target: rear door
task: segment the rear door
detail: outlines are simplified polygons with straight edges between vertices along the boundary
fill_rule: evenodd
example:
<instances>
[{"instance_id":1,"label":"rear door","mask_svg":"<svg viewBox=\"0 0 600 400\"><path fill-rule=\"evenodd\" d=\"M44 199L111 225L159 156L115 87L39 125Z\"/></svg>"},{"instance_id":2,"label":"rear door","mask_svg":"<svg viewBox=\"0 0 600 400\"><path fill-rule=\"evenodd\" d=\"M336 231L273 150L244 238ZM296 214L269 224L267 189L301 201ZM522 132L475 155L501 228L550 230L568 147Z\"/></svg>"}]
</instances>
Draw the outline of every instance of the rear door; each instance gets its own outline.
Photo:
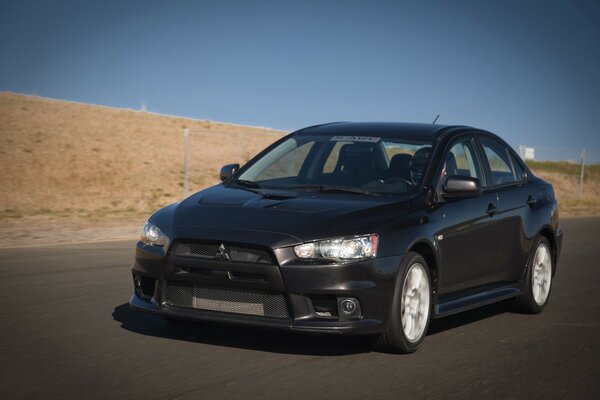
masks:
<instances>
[{"instance_id":1,"label":"rear door","mask_svg":"<svg viewBox=\"0 0 600 400\"><path fill-rule=\"evenodd\" d=\"M439 295L443 296L487 285L491 282L491 277L498 239L494 227L495 220L494 213L497 207L497 197L495 192L491 190L486 190L481 197L449 200L438 199L443 202L444 228L437 236L442 260L442 266L439 272ZM473 137L470 135L457 138L450 143L442 161L437 193L441 193L441 187L449 176L456 175L470 176L478 179L483 187L486 181L482 162Z\"/></svg>"},{"instance_id":2,"label":"rear door","mask_svg":"<svg viewBox=\"0 0 600 400\"><path fill-rule=\"evenodd\" d=\"M528 181L520 162L516 155L504 144L490 136L482 136L478 138L486 169L491 179L491 186L498 196L498 209L496 215L496 229L498 240L498 245L494 265L493 281L497 283L511 283L521 279L525 270L532 239L536 232L538 215L535 211L537 204L538 193L534 192L532 186Z\"/></svg>"}]
</instances>

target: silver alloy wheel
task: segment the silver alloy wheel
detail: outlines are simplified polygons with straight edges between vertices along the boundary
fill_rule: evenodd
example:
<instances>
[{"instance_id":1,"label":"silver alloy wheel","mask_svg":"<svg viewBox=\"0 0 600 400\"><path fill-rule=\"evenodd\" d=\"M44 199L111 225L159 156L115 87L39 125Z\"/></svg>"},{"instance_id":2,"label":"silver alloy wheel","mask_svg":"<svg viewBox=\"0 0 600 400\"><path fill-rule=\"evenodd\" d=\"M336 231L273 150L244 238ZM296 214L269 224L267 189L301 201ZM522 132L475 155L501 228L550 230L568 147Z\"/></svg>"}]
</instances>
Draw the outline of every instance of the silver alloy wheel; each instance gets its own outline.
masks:
<instances>
[{"instance_id":1,"label":"silver alloy wheel","mask_svg":"<svg viewBox=\"0 0 600 400\"><path fill-rule=\"evenodd\" d=\"M549 294L552 276L552 263L550 250L545 243L540 243L535 253L532 268L532 291L535 303L540 306L544 304Z\"/></svg>"},{"instance_id":2,"label":"silver alloy wheel","mask_svg":"<svg viewBox=\"0 0 600 400\"><path fill-rule=\"evenodd\" d=\"M425 267L419 263L414 263L409 268L403 284L401 306L401 318L403 331L407 339L412 343L419 341L423 335L427 324L430 308L430 286L428 273Z\"/></svg>"}]
</instances>

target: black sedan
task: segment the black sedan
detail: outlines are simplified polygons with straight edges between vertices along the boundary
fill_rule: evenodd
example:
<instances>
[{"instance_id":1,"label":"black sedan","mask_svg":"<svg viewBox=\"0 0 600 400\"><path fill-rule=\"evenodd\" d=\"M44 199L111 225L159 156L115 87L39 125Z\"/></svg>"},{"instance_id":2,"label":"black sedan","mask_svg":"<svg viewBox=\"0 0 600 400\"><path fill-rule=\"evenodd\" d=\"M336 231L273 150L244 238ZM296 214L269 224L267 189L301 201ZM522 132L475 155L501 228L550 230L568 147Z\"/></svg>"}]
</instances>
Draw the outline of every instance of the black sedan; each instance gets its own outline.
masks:
<instances>
[{"instance_id":1,"label":"black sedan","mask_svg":"<svg viewBox=\"0 0 600 400\"><path fill-rule=\"evenodd\" d=\"M137 246L133 269L134 293L129 304L135 309L158 314L169 320L198 320L227 322L320 333L372 335L375 347L390 352L408 353L417 350L425 338L430 320L498 301L507 301L515 311L539 314L548 301L563 237L553 186L534 176L527 166L505 142L491 133L470 127L396 123L343 123L320 125L299 130L274 143L242 167L234 163L221 169L222 183L159 210L148 220Z\"/></svg>"}]
</instances>

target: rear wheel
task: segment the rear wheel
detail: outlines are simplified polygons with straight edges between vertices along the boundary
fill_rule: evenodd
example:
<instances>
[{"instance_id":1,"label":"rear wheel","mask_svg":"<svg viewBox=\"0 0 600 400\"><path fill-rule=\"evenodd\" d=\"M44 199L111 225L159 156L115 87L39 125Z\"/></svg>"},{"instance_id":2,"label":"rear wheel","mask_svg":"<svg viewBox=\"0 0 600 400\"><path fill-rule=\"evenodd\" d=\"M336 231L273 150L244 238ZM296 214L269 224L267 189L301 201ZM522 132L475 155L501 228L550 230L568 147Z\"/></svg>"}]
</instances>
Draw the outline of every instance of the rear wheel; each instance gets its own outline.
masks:
<instances>
[{"instance_id":1,"label":"rear wheel","mask_svg":"<svg viewBox=\"0 0 600 400\"><path fill-rule=\"evenodd\" d=\"M536 241L528 267L527 276L522 294L511 300L510 305L513 310L519 312L534 314L540 313L548 302L552 283L553 265L553 258L550 244L545 237L539 237Z\"/></svg>"},{"instance_id":2,"label":"rear wheel","mask_svg":"<svg viewBox=\"0 0 600 400\"><path fill-rule=\"evenodd\" d=\"M425 337L429 325L432 307L432 296L431 281L428 266L424 258L419 253L411 252L404 259L401 271L404 271L397 281L391 312L386 330L375 338L374 348L382 351L394 353L412 353L419 348Z\"/></svg>"}]
</instances>

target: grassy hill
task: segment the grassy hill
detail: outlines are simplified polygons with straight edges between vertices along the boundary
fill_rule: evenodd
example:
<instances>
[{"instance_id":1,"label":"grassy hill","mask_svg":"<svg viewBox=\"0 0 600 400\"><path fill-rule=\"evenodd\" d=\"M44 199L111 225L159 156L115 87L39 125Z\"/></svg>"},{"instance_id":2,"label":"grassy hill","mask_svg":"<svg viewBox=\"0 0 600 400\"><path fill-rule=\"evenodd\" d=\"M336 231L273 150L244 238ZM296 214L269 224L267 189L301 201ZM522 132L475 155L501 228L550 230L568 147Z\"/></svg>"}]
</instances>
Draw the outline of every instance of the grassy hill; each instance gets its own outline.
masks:
<instances>
[{"instance_id":1,"label":"grassy hill","mask_svg":"<svg viewBox=\"0 0 600 400\"><path fill-rule=\"evenodd\" d=\"M285 133L273 130L167 116L137 111L96 106L7 93L0 93L0 194L0 219L14 223L34 218L102 220L138 220L159 207L180 199L182 195L183 128L191 129L190 142L190 189L194 191L218 182L218 170L221 165L232 162L244 161ZM555 185L563 213L574 214L600 213L600 166L592 166L587 169L585 191L581 197L578 193L578 171L576 165L565 163L531 163L535 172Z\"/></svg>"},{"instance_id":2,"label":"grassy hill","mask_svg":"<svg viewBox=\"0 0 600 400\"><path fill-rule=\"evenodd\" d=\"M569 162L527 161L528 165L536 175L552 183L554 187L556 195L559 201L559 208L563 215L595 215L600 214L600 164L586 165L584 169L584 179L583 192L580 192L580 165L575 163Z\"/></svg>"},{"instance_id":3,"label":"grassy hill","mask_svg":"<svg viewBox=\"0 0 600 400\"><path fill-rule=\"evenodd\" d=\"M218 182L218 170L223 164L245 160L285 133L268 129L157 115L144 112L82 104L0 92L0 187L0 218L14 218L38 216L126 219L135 214L145 214L182 198L183 159L183 128L190 128L190 190L194 191Z\"/></svg>"}]
</instances>

